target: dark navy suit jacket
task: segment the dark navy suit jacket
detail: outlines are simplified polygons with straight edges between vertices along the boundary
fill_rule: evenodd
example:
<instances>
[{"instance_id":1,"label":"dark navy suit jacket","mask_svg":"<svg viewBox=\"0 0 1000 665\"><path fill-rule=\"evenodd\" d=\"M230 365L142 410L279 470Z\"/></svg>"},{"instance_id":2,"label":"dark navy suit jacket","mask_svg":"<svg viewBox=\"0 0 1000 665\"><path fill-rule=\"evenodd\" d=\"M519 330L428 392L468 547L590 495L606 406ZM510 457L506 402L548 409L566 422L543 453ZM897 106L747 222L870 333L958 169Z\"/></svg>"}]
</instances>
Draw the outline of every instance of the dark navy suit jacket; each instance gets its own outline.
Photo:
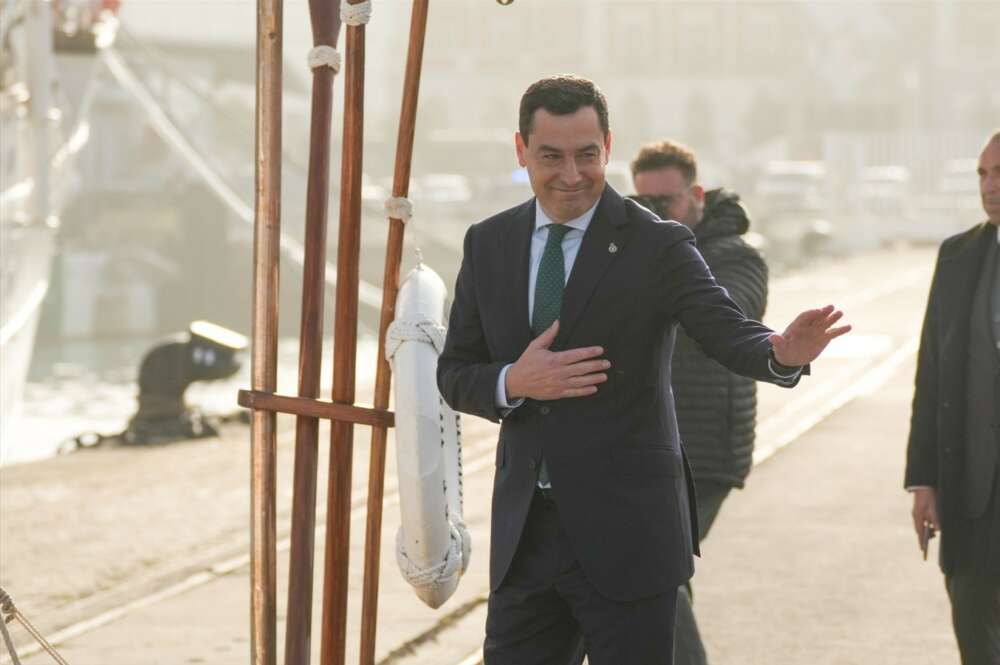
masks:
<instances>
[{"instance_id":1,"label":"dark navy suit jacket","mask_svg":"<svg viewBox=\"0 0 1000 665\"><path fill-rule=\"evenodd\" d=\"M768 365L771 329L746 318L711 275L686 226L662 220L607 186L585 235L564 292L559 331L552 350L600 345L613 366L594 396L550 401L529 400L503 418L497 450L492 517L491 586L495 590L503 581L517 547L535 488L538 464L545 455L559 517L587 577L602 595L622 601L664 592L692 576L697 531L693 489L677 430L670 376L674 331L678 323L714 358L734 372L761 380L777 382ZM463 260L457 280L446 343L438 365L438 383L445 400L456 410L496 421L502 417L494 398L501 367L518 359L533 337L528 318L529 253L537 203L533 200L472 226L465 237Z\"/></svg>"}]
</instances>

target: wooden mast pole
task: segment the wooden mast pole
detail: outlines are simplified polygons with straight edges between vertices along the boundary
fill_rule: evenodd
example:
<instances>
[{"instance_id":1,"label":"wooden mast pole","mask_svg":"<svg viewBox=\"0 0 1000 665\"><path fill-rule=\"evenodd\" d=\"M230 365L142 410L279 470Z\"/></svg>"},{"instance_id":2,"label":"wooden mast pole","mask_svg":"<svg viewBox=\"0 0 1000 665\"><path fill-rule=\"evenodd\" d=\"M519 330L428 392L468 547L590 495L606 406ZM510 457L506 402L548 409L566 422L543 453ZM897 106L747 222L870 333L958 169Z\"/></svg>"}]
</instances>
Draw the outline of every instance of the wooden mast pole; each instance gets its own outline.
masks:
<instances>
[{"instance_id":1,"label":"wooden mast pole","mask_svg":"<svg viewBox=\"0 0 1000 665\"><path fill-rule=\"evenodd\" d=\"M334 343L333 402L354 405L356 362L363 134L365 40L365 25L348 25L346 37L345 107L341 172L341 199L338 246ZM328 488L326 544L324 570L323 618L320 661L322 665L343 665L345 660L350 531L350 514L354 423L334 420L331 424L331 443ZM348 0L350 4L359 4L361 0Z\"/></svg>"},{"instance_id":2,"label":"wooden mast pole","mask_svg":"<svg viewBox=\"0 0 1000 665\"><path fill-rule=\"evenodd\" d=\"M273 393L276 389L277 366L278 276L280 240L282 47L282 46L282 0L257 0L255 158L255 198L252 357L252 390ZM254 410L251 423L251 656L253 665L276 665L276 416L275 412Z\"/></svg>"},{"instance_id":3,"label":"wooden mast pole","mask_svg":"<svg viewBox=\"0 0 1000 665\"><path fill-rule=\"evenodd\" d=\"M378 600L378 593L387 427L373 426L370 455L360 652L360 665L374 665ZM416 115L429 0L414 0L411 16L409 45L403 90L392 196L406 198L408 194L415 132ZM388 410L390 392L391 370L384 353L387 328L395 317L395 307L398 290L404 235L404 220L391 218L389 223L384 274L374 401L375 410Z\"/></svg>"},{"instance_id":4,"label":"wooden mast pole","mask_svg":"<svg viewBox=\"0 0 1000 665\"><path fill-rule=\"evenodd\" d=\"M330 165L330 142L335 68L321 65L313 67L309 165L306 200L305 248L300 335L298 396L306 398L319 398L322 363L322 346ZM319 419L301 415L296 419L296 435L291 523L289 580L285 648L285 665L307 665L310 659L311 647ZM340 31L340 0L309 0L314 46L335 49Z\"/></svg>"}]
</instances>

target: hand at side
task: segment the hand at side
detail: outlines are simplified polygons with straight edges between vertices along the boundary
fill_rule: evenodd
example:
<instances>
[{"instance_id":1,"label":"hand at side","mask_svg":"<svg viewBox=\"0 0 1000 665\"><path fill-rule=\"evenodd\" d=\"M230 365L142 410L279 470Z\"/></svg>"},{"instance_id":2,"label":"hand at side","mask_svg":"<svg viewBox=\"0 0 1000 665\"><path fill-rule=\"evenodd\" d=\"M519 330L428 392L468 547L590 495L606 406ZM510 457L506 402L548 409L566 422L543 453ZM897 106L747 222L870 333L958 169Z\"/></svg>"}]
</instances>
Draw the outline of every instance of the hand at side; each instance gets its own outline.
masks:
<instances>
[{"instance_id":1,"label":"hand at side","mask_svg":"<svg viewBox=\"0 0 1000 665\"><path fill-rule=\"evenodd\" d=\"M931 487L921 487L913 490L913 501L912 516L914 528L918 539L918 543L922 545L924 523L930 524L934 531L939 532L941 528L937 510L936 490Z\"/></svg>"}]
</instances>

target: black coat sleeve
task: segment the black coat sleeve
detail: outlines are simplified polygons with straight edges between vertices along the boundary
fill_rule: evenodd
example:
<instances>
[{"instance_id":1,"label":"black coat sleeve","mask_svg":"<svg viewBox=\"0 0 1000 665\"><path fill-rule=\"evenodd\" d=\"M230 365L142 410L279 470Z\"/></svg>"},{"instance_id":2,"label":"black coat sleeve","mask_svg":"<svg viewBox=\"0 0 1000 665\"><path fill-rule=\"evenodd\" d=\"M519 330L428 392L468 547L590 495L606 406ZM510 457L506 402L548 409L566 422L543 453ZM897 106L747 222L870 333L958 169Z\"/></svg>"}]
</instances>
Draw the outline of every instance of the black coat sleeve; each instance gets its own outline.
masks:
<instances>
[{"instance_id":1,"label":"black coat sleeve","mask_svg":"<svg viewBox=\"0 0 1000 665\"><path fill-rule=\"evenodd\" d=\"M937 268L933 278L922 330L917 362L914 397L912 405L911 424L904 481L904 487L923 486L937 487L938 482L938 450L937 446L938 424L938 400L939 354L937 304L939 284Z\"/></svg>"},{"instance_id":2,"label":"black coat sleeve","mask_svg":"<svg viewBox=\"0 0 1000 665\"><path fill-rule=\"evenodd\" d=\"M438 387L445 401L456 411L478 416L497 422L501 415L495 403L496 385L501 371L506 362L493 362L486 341L476 294L475 247L474 233L477 227L473 225L466 234L462 262L456 282L454 297L449 318L445 347L438 360L437 373Z\"/></svg>"}]
</instances>

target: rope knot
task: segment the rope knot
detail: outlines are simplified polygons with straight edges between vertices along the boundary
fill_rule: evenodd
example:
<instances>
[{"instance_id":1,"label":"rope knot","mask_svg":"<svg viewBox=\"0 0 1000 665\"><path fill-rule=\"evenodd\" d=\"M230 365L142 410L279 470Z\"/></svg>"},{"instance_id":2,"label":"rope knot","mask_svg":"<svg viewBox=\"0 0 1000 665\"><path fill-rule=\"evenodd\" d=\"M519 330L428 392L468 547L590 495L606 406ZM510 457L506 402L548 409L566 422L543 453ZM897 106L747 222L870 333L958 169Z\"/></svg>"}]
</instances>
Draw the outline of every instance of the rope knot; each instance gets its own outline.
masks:
<instances>
[{"instance_id":1,"label":"rope knot","mask_svg":"<svg viewBox=\"0 0 1000 665\"><path fill-rule=\"evenodd\" d=\"M351 4L345 1L341 6L341 22L349 26L361 26L368 23L372 14L372 5L370 0L366 0L356 4Z\"/></svg>"},{"instance_id":2,"label":"rope knot","mask_svg":"<svg viewBox=\"0 0 1000 665\"><path fill-rule=\"evenodd\" d=\"M432 321L426 319L418 321L395 319L387 329L385 347L385 356L388 361L392 361L397 350L403 343L409 341L429 344L439 356L443 352L446 335L446 328Z\"/></svg>"},{"instance_id":3,"label":"rope knot","mask_svg":"<svg viewBox=\"0 0 1000 665\"><path fill-rule=\"evenodd\" d=\"M405 197L391 197L385 201L384 206L387 216L392 219L397 219L401 221L405 224L412 218L413 210L413 206L411 201Z\"/></svg>"},{"instance_id":4,"label":"rope knot","mask_svg":"<svg viewBox=\"0 0 1000 665\"><path fill-rule=\"evenodd\" d=\"M336 73L340 72L341 64L341 56L332 46L324 45L319 45L310 50L308 57L308 63L310 68L314 69L325 66L330 68Z\"/></svg>"}]
</instances>

